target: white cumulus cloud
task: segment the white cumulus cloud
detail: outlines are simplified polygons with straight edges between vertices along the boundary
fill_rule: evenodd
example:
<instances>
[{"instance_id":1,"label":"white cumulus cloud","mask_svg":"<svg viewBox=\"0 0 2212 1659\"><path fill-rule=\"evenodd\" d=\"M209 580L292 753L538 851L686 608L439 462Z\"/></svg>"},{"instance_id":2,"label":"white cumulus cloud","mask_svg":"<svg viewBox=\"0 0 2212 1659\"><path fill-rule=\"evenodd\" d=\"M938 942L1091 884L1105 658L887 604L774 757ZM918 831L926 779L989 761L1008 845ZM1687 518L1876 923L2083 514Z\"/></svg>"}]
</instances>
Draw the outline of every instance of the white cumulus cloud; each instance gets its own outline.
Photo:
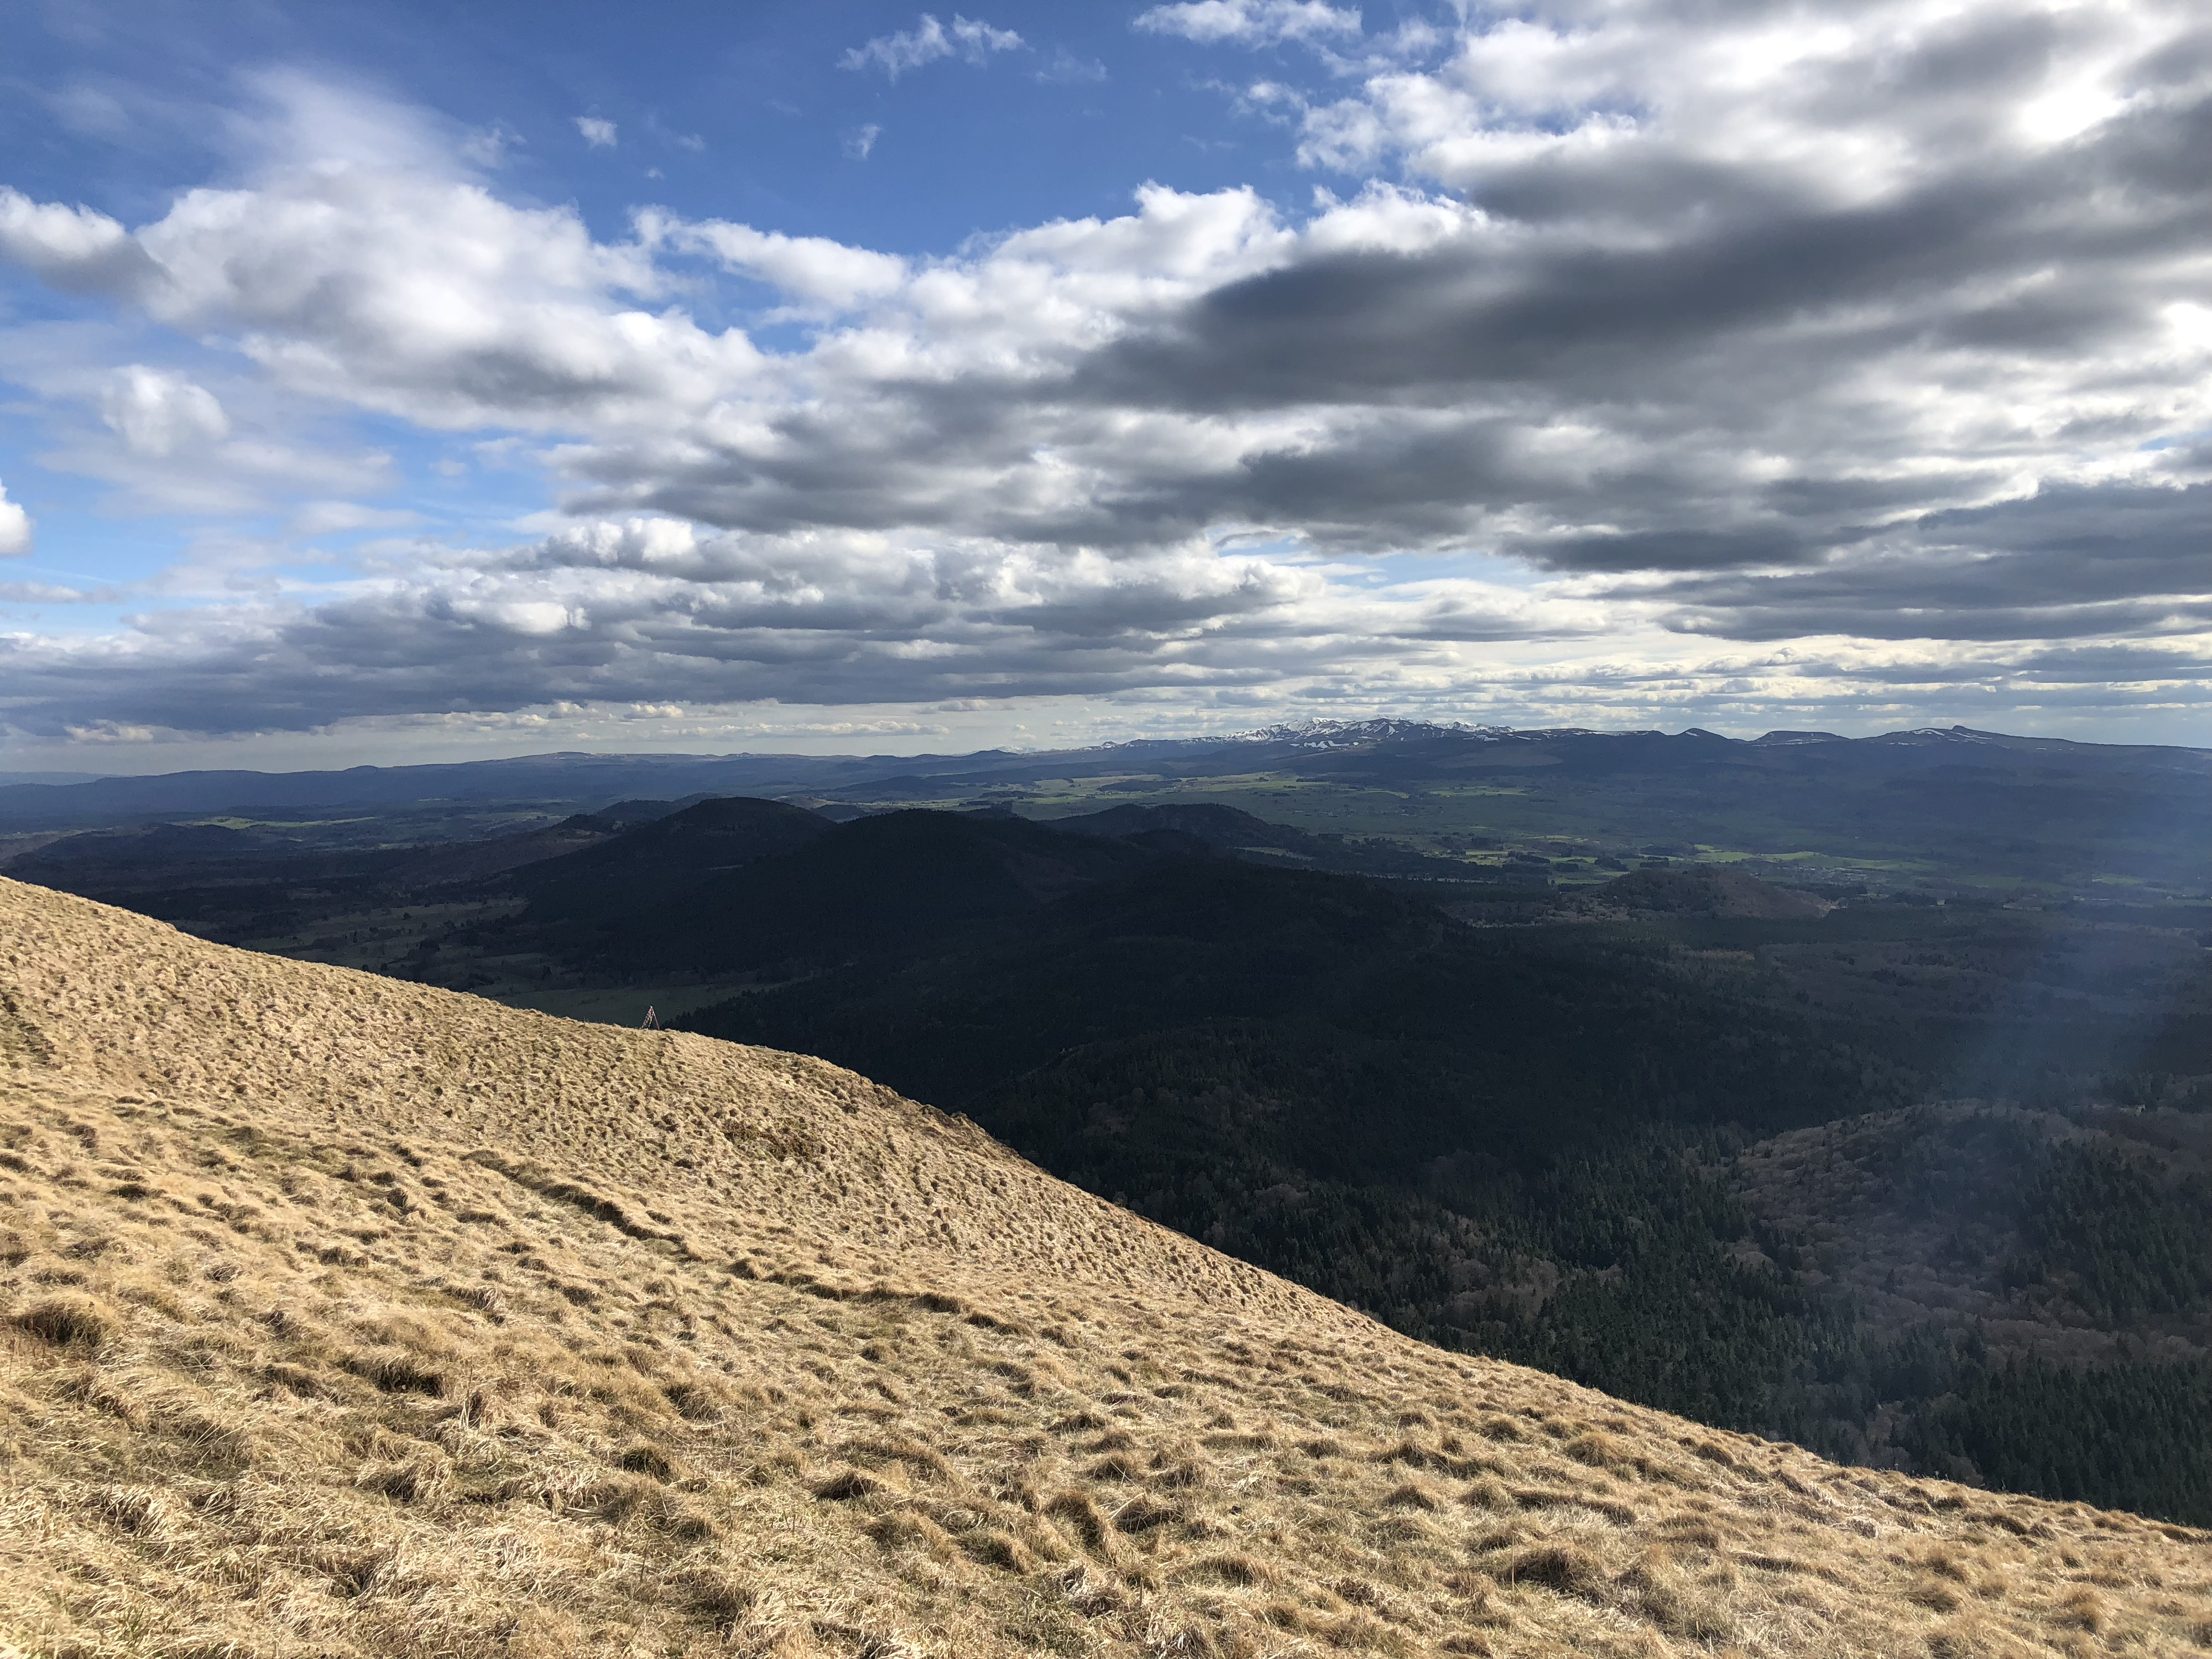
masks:
<instances>
[{"instance_id":1,"label":"white cumulus cloud","mask_svg":"<svg viewBox=\"0 0 2212 1659\"><path fill-rule=\"evenodd\" d=\"M27 553L33 545L33 521L21 505L9 499L5 485L0 483L0 557Z\"/></svg>"},{"instance_id":2,"label":"white cumulus cloud","mask_svg":"<svg viewBox=\"0 0 2212 1659\"><path fill-rule=\"evenodd\" d=\"M187 331L230 332L247 357L286 385L445 428L566 423L588 404L608 415L644 404L697 406L744 381L759 361L741 332L708 333L686 315L638 303L659 297L664 277L639 248L595 242L571 210L512 207L467 179L351 167L293 169L252 187L197 189L119 245L51 211L40 222L63 234L43 236L24 262L60 286L90 286L108 271L125 273L125 290L154 319Z\"/></svg>"},{"instance_id":3,"label":"white cumulus cloud","mask_svg":"<svg viewBox=\"0 0 2212 1659\"><path fill-rule=\"evenodd\" d=\"M617 124L610 119L588 116L574 117L574 124L589 148L612 148L617 145L618 135Z\"/></svg>"},{"instance_id":4,"label":"white cumulus cloud","mask_svg":"<svg viewBox=\"0 0 2212 1659\"><path fill-rule=\"evenodd\" d=\"M641 235L648 244L707 253L728 270L772 283L799 303L842 311L895 293L905 284L909 274L906 260L820 238L794 237L721 221L687 222L660 214L646 214L637 220Z\"/></svg>"},{"instance_id":5,"label":"white cumulus cloud","mask_svg":"<svg viewBox=\"0 0 2212 1659\"><path fill-rule=\"evenodd\" d=\"M972 64L982 64L992 53L1018 49L1024 44L1018 32L997 28L980 20L970 20L957 14L949 29L933 14L923 13L914 30L896 32L871 39L860 46L847 50L839 61L842 67L856 70L878 70L894 82L905 73L957 54Z\"/></svg>"},{"instance_id":6,"label":"white cumulus cloud","mask_svg":"<svg viewBox=\"0 0 2212 1659\"><path fill-rule=\"evenodd\" d=\"M1179 36L1204 45L1227 43L1251 46L1347 35L1357 37L1363 32L1362 14L1358 8L1336 7L1318 0L1186 0L1182 3L1160 4L1139 15L1133 26L1142 31Z\"/></svg>"},{"instance_id":7,"label":"white cumulus cloud","mask_svg":"<svg viewBox=\"0 0 2212 1659\"><path fill-rule=\"evenodd\" d=\"M130 292L150 277L143 251L118 221L87 207L36 203L9 186L0 185L0 256L22 265L52 284L66 290L103 289L112 292Z\"/></svg>"},{"instance_id":8,"label":"white cumulus cloud","mask_svg":"<svg viewBox=\"0 0 2212 1659\"><path fill-rule=\"evenodd\" d=\"M213 395L187 378L133 363L116 372L103 392L100 404L103 419L136 455L161 458L221 441L229 434L230 424L221 404Z\"/></svg>"}]
</instances>

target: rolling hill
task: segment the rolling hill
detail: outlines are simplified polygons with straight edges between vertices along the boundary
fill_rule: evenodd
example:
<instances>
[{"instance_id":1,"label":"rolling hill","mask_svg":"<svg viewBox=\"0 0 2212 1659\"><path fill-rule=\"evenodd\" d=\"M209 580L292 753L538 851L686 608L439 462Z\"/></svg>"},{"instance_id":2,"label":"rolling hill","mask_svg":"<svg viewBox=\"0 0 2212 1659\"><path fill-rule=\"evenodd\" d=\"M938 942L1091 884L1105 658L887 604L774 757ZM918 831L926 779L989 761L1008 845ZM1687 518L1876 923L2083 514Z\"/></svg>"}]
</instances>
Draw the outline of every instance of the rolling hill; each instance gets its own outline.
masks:
<instances>
[{"instance_id":1,"label":"rolling hill","mask_svg":"<svg viewBox=\"0 0 2212 1659\"><path fill-rule=\"evenodd\" d=\"M1043 752L986 751L964 756L568 755L333 772L202 772L62 783L0 783L0 863L57 831L197 819L258 828L302 849L483 840L600 811L628 794L683 803L714 794L778 797L834 818L912 806L997 806L1036 818L1098 820L1120 807L1225 808L1329 844L1241 839L1337 867L1437 875L1431 860L1457 864L1463 876L1577 883L1651 859L1741 860L1753 875L1887 892L2202 900L2212 875L2200 826L2212 810L2212 750L2076 743L1949 727L1856 738L1784 731L1742 741L1706 732L1514 730L1376 719Z\"/></svg>"},{"instance_id":2,"label":"rolling hill","mask_svg":"<svg viewBox=\"0 0 2212 1659\"><path fill-rule=\"evenodd\" d=\"M140 916L0 881L0 1646L33 1654L1095 1656L2169 1653L2212 1641L2212 1539L2124 1516L1826 1464L1796 1448L1705 1429L1514 1366L1436 1350L1051 1179L981 1133L819 1060L686 1035L586 1027L415 985L206 945Z\"/></svg>"},{"instance_id":3,"label":"rolling hill","mask_svg":"<svg viewBox=\"0 0 2212 1659\"><path fill-rule=\"evenodd\" d=\"M738 869L760 858L797 850L832 829L829 821L803 809L776 801L736 798L708 799L635 824L623 835L518 867L513 886L532 902L537 921L601 922L619 921L719 872Z\"/></svg>"}]
</instances>

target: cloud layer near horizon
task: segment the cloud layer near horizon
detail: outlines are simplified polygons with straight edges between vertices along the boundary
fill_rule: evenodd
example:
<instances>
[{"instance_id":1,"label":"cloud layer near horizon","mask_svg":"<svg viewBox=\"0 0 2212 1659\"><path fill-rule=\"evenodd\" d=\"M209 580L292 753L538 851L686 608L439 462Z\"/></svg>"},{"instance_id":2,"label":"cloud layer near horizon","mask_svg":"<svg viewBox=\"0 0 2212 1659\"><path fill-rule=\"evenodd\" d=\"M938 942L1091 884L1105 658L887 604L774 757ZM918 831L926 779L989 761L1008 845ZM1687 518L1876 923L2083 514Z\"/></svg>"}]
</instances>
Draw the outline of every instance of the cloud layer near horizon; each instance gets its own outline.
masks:
<instances>
[{"instance_id":1,"label":"cloud layer near horizon","mask_svg":"<svg viewBox=\"0 0 2212 1659\"><path fill-rule=\"evenodd\" d=\"M347 719L612 702L883 703L1061 696L1544 710L1709 718L1716 709L2187 708L2212 705L2212 22L2182 3L1873 3L1818 15L1785 5L1559 4L1459 31L1364 41L1331 7L1208 2L1139 19L1224 53L1260 45L1324 54L1321 93L1255 82L1242 95L1285 129L1325 190L1297 217L1246 189L1194 196L1147 185L1126 217L1044 223L925 260L642 208L623 240L596 240L571 211L512 203L424 118L297 77L264 82L271 137L240 181L191 191L144 226L0 188L0 253L52 286L229 355L245 393L137 362L48 373L49 396L97 413L73 465L174 501L264 500L293 463L340 495L377 471L356 449L300 453L242 406L354 410L424 431L520 438L550 474L564 519L512 546L380 543L343 574L153 611L122 630L8 637L0 715L22 730L302 731Z\"/></svg>"}]
</instances>

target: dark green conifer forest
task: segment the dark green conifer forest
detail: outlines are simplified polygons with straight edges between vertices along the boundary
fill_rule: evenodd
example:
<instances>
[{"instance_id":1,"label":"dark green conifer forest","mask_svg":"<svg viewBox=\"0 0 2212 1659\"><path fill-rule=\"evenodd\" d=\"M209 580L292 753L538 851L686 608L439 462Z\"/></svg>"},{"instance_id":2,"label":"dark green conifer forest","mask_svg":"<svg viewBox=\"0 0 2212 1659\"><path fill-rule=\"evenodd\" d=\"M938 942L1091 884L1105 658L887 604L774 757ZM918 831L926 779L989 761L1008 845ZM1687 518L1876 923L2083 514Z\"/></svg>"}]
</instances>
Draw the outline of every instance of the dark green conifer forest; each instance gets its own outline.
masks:
<instances>
[{"instance_id":1,"label":"dark green conifer forest","mask_svg":"<svg viewBox=\"0 0 2212 1659\"><path fill-rule=\"evenodd\" d=\"M1421 896L1368 881L1189 859L1081 889L1012 930L972 933L953 951L896 952L739 997L691 1018L693 1030L825 1055L977 1121L1058 1175L1435 1342L1515 1359L1698 1419L1798 1442L1829 1455L2212 1522L2212 1365L2155 1333L2201 1329L2212 1306L2212 1177L2171 1169L2091 1127L2121 1036L2087 1015L2065 1042L1883 1006L1814 1007L1782 975L1750 972L1647 927L1456 926ZM1901 1121L1892 1146L1872 1156L1893 1207L1864 1225L1935 1227L1942 1267L1962 1282L1991 1281L2021 1318L1991 1322L1937 1308L1917 1318L1821 1269L1870 1241L1824 1240L1749 1201L1735 1164L1756 1142L1886 1114ZM2044 1108L1961 1107L1914 1127L1913 1103L1971 1088L1975 1054L2008 1086L2031 1049ZM2075 1328L2124 1334L2079 1361L2051 1358ZM2185 1075L2135 1082L2201 1104Z\"/></svg>"}]
</instances>

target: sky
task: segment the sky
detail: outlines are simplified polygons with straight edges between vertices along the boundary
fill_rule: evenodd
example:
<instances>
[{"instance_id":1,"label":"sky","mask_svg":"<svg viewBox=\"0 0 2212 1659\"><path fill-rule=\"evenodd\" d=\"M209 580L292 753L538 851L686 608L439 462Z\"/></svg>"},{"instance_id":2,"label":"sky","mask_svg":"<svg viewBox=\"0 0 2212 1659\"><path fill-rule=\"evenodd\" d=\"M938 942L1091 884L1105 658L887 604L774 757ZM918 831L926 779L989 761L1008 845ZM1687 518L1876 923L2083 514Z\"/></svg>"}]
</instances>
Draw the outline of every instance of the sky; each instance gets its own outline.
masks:
<instances>
[{"instance_id":1,"label":"sky","mask_svg":"<svg viewBox=\"0 0 2212 1659\"><path fill-rule=\"evenodd\" d=\"M1944 723L2098 740L2212 744L2212 15L2197 0L1546 0L1515 6L1285 0L1092 4L663 3L12 0L0 6L0 768L125 772L387 763L547 751L1042 748L1381 714L1526 726L1865 732Z\"/></svg>"}]
</instances>

